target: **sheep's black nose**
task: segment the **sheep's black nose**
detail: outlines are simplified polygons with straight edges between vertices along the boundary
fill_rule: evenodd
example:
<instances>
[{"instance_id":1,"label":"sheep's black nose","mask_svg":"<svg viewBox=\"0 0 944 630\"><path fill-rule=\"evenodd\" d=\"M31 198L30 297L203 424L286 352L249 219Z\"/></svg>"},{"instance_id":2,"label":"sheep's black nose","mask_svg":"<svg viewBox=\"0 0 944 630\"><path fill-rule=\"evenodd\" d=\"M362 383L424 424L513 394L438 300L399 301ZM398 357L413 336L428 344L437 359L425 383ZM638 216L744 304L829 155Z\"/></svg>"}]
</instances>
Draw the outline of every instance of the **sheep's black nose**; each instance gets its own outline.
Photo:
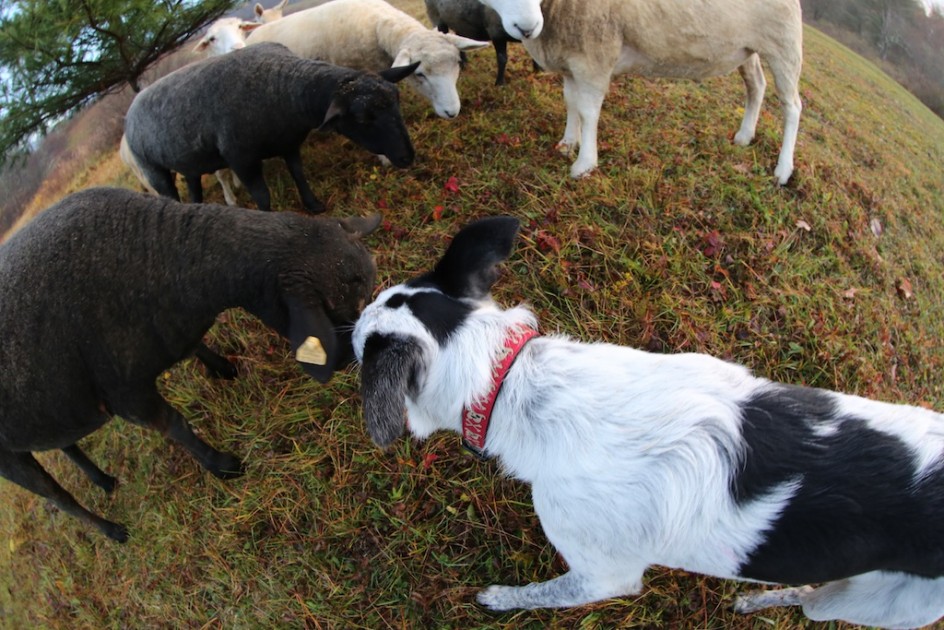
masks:
<instances>
[{"instance_id":1,"label":"sheep's black nose","mask_svg":"<svg viewBox=\"0 0 944 630\"><path fill-rule=\"evenodd\" d=\"M522 35L524 39L526 39L530 38L531 34L532 34L534 29L527 30L521 29L516 23L516 27Z\"/></svg>"}]
</instances>

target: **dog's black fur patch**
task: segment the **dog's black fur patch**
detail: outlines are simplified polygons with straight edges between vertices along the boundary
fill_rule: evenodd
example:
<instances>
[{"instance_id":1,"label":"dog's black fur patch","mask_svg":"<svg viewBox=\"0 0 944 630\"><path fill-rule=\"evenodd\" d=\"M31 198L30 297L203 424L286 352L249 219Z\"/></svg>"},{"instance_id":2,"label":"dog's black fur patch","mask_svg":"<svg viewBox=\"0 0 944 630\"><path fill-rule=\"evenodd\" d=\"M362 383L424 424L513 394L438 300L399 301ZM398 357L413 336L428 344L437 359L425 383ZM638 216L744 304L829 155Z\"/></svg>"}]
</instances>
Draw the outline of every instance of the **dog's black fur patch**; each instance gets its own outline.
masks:
<instances>
[{"instance_id":1,"label":"dog's black fur patch","mask_svg":"<svg viewBox=\"0 0 944 630\"><path fill-rule=\"evenodd\" d=\"M418 292L412 295L398 294L394 295L383 305L394 309L406 305L417 319L428 329L435 339L441 345L461 326L473 309L467 304L452 298L436 290Z\"/></svg>"},{"instance_id":2,"label":"dog's black fur patch","mask_svg":"<svg viewBox=\"0 0 944 630\"><path fill-rule=\"evenodd\" d=\"M871 429L860 417L838 417L833 396L822 390L773 384L743 404L742 435L746 455L732 480L732 496L742 505L759 498L787 481L800 485L762 541L739 570L740 577L787 584L804 584L830 581L875 570L896 571L927 577L944 577L944 472L939 468L917 480L913 451L897 437ZM815 429L828 420L835 430L817 434Z\"/></svg>"}]
</instances>

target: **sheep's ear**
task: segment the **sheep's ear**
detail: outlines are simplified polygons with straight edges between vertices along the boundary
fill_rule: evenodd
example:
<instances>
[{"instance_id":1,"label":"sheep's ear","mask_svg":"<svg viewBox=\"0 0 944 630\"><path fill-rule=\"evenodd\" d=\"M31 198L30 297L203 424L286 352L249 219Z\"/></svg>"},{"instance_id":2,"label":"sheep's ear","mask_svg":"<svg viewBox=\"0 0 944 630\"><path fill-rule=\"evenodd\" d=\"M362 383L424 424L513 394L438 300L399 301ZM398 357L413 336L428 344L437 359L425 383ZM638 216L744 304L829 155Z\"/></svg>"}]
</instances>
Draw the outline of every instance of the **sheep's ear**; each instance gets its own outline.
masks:
<instances>
[{"instance_id":1,"label":"sheep's ear","mask_svg":"<svg viewBox=\"0 0 944 630\"><path fill-rule=\"evenodd\" d=\"M364 416L368 432L375 444L385 448L403 433L406 424L405 411L405 401L411 387L416 387L422 371L422 351L417 341L411 339L374 333L367 338L363 353L361 375L361 390Z\"/></svg>"},{"instance_id":2,"label":"sheep's ear","mask_svg":"<svg viewBox=\"0 0 944 630\"><path fill-rule=\"evenodd\" d=\"M490 45L490 42L486 41L480 41L463 37L450 33L444 35L447 39L461 51L476 50Z\"/></svg>"},{"instance_id":3,"label":"sheep's ear","mask_svg":"<svg viewBox=\"0 0 944 630\"><path fill-rule=\"evenodd\" d=\"M256 3L254 7L254 11L255 15L259 18L261 18L263 14L265 9L264 8L260 3Z\"/></svg>"},{"instance_id":4,"label":"sheep's ear","mask_svg":"<svg viewBox=\"0 0 944 630\"><path fill-rule=\"evenodd\" d=\"M209 47L210 43L208 38L204 37L196 44L192 50L196 53L201 53Z\"/></svg>"},{"instance_id":5,"label":"sheep's ear","mask_svg":"<svg viewBox=\"0 0 944 630\"><path fill-rule=\"evenodd\" d=\"M283 298L289 314L288 338L295 357L306 373L322 383L326 383L331 378L343 352L332 323L320 307L307 307L293 297Z\"/></svg>"},{"instance_id":6,"label":"sheep's ear","mask_svg":"<svg viewBox=\"0 0 944 630\"><path fill-rule=\"evenodd\" d=\"M253 31L263 25L262 23L253 22L249 22L243 21L238 26L239 30L245 34Z\"/></svg>"},{"instance_id":7,"label":"sheep's ear","mask_svg":"<svg viewBox=\"0 0 944 630\"><path fill-rule=\"evenodd\" d=\"M393 66L379 73L381 77L390 82L396 83L413 74L420 65L419 61L406 65L408 62L400 63L395 59ZM401 58L398 56L398 60Z\"/></svg>"},{"instance_id":8,"label":"sheep's ear","mask_svg":"<svg viewBox=\"0 0 944 630\"><path fill-rule=\"evenodd\" d=\"M336 118L342 116L347 112L346 108L337 98L333 98L325 114L324 119L318 129L322 129Z\"/></svg>"},{"instance_id":9,"label":"sheep's ear","mask_svg":"<svg viewBox=\"0 0 944 630\"><path fill-rule=\"evenodd\" d=\"M456 298L468 298L480 300L487 296L498 276L497 265L507 259L511 252L515 238L519 228L519 221L512 217L500 216L482 219L469 224L458 233L433 271L418 280L435 283L446 294Z\"/></svg>"},{"instance_id":10,"label":"sheep's ear","mask_svg":"<svg viewBox=\"0 0 944 630\"><path fill-rule=\"evenodd\" d=\"M338 219L339 223L344 230L354 238L360 238L373 232L380 224L382 219L382 215L378 213L367 217L351 217Z\"/></svg>"}]
</instances>

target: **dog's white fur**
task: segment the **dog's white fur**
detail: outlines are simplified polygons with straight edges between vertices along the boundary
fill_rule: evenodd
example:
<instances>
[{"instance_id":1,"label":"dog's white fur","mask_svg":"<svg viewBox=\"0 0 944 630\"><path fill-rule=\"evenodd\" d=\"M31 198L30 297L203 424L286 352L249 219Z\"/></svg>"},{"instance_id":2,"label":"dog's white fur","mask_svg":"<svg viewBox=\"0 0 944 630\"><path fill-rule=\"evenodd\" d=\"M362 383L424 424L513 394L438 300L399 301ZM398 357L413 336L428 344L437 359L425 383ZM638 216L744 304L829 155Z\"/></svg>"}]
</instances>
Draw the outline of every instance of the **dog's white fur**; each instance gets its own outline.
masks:
<instances>
[{"instance_id":1,"label":"dog's white fur","mask_svg":"<svg viewBox=\"0 0 944 630\"><path fill-rule=\"evenodd\" d=\"M745 456L742 429L743 404L756 393L779 385L752 375L746 368L700 354L659 355L604 343L581 343L559 334L534 338L523 348L503 383L487 435L486 450L510 474L532 485L533 503L547 537L567 561L569 572L552 580L520 587L491 585L478 595L479 602L495 610L571 606L640 592L644 570L652 563L726 578L745 579L738 570L761 543L804 480L793 478L744 503L732 497L731 477ZM461 411L491 387L493 365L507 331L521 324L536 325L534 314L523 305L502 311L488 295L459 298L472 309L445 341L438 340L408 304L386 306L391 298L440 293L440 288L422 283L388 287L363 311L353 334L355 353L364 366L365 415L375 441L379 441L371 423L403 423L402 417L374 418L366 409L386 386L367 384L371 338L412 345L414 366L406 370L414 384L402 400L411 434L422 439L441 429L461 432ZM893 627L911 627L929 623L944 614L944 579L927 579L907 574L875 571L820 586L754 593L739 597L737 609L746 612L773 605L796 604L813 620L842 619L855 623ZM944 462L944 416L925 409L884 403L823 391L836 405L836 416L866 423L870 429L900 440L910 452L917 479L941 467ZM846 430L826 421L818 427L826 434Z\"/></svg>"},{"instance_id":2,"label":"dog's white fur","mask_svg":"<svg viewBox=\"0 0 944 630\"><path fill-rule=\"evenodd\" d=\"M799 0L551 0L480 0L500 15L505 29L512 37L520 38L527 51L542 68L563 74L567 117L564 134L557 148L569 155L579 146L579 155L570 170L573 178L588 175L597 165L597 128L601 108L613 75L628 74L649 77L700 79L723 75L738 69L745 83L747 95L743 120L734 140L737 145L747 145L753 139L766 85L760 59L766 60L772 72L784 114L783 140L775 175L780 185L786 184L793 171L793 157L802 106L798 90L802 58L802 24Z\"/></svg>"}]
</instances>

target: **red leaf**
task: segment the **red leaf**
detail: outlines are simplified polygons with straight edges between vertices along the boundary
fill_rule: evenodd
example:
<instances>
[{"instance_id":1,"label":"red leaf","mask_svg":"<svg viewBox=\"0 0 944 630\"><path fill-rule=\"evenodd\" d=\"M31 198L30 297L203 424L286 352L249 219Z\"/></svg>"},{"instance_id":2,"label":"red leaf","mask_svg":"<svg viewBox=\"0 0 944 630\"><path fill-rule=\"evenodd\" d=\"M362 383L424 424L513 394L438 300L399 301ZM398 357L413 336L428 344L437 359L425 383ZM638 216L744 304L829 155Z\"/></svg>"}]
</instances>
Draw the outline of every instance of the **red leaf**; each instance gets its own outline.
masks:
<instances>
[{"instance_id":1,"label":"red leaf","mask_svg":"<svg viewBox=\"0 0 944 630\"><path fill-rule=\"evenodd\" d=\"M459 192L459 180L454 176L450 176L444 186L444 190L448 193L452 193L454 194Z\"/></svg>"},{"instance_id":2,"label":"red leaf","mask_svg":"<svg viewBox=\"0 0 944 630\"><path fill-rule=\"evenodd\" d=\"M433 208L432 216L433 220L438 221L442 219L444 208L442 205L438 205Z\"/></svg>"},{"instance_id":3,"label":"red leaf","mask_svg":"<svg viewBox=\"0 0 944 630\"><path fill-rule=\"evenodd\" d=\"M546 253L552 251L559 252L561 247L559 240L545 231L541 230L535 232L535 241L541 251Z\"/></svg>"},{"instance_id":4,"label":"red leaf","mask_svg":"<svg viewBox=\"0 0 944 630\"><path fill-rule=\"evenodd\" d=\"M705 256L712 257L720 253L724 244L723 239L717 229L710 232L702 236L703 247L702 251Z\"/></svg>"},{"instance_id":5,"label":"red leaf","mask_svg":"<svg viewBox=\"0 0 944 630\"><path fill-rule=\"evenodd\" d=\"M429 470L434 462L440 457L434 453L428 453L424 456L422 466L424 470Z\"/></svg>"}]
</instances>

